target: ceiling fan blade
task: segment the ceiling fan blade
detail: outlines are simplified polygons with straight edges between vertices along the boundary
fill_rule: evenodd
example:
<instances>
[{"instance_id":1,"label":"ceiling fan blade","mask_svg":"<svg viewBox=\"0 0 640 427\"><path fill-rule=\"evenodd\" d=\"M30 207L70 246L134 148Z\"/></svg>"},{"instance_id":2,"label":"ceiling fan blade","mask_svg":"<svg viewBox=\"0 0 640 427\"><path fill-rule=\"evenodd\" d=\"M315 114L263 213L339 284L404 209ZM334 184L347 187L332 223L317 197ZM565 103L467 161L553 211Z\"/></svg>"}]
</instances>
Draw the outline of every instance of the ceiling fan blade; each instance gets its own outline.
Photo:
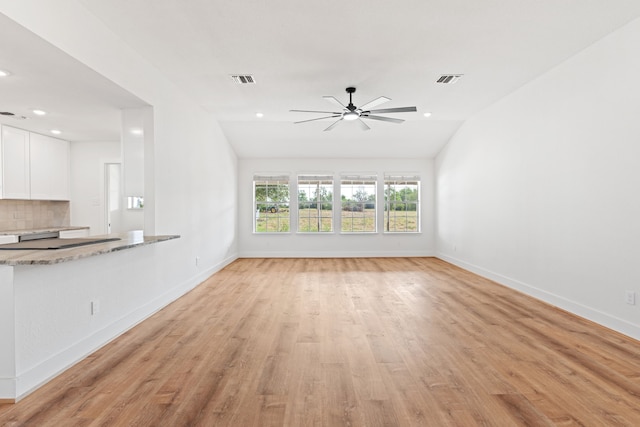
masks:
<instances>
[{"instance_id":1,"label":"ceiling fan blade","mask_svg":"<svg viewBox=\"0 0 640 427\"><path fill-rule=\"evenodd\" d=\"M362 115L361 117L363 118L389 122L396 123L401 123L405 121L401 119L400 119L384 117L383 116L369 115Z\"/></svg>"},{"instance_id":2,"label":"ceiling fan blade","mask_svg":"<svg viewBox=\"0 0 640 427\"><path fill-rule=\"evenodd\" d=\"M294 122L294 124L304 123L307 122L321 120L331 118L340 117L340 115L331 115L333 116L328 116L317 118L300 121Z\"/></svg>"},{"instance_id":3,"label":"ceiling fan blade","mask_svg":"<svg viewBox=\"0 0 640 427\"><path fill-rule=\"evenodd\" d=\"M360 119L358 119L357 122L358 124L364 132L365 131L370 130L370 127Z\"/></svg>"},{"instance_id":4,"label":"ceiling fan blade","mask_svg":"<svg viewBox=\"0 0 640 427\"><path fill-rule=\"evenodd\" d=\"M340 119L335 122L325 129L323 130L325 131L329 131L333 129L339 122L343 120L341 117Z\"/></svg>"},{"instance_id":5,"label":"ceiling fan blade","mask_svg":"<svg viewBox=\"0 0 640 427\"><path fill-rule=\"evenodd\" d=\"M289 110L289 112L299 112L318 113L324 113L329 114L339 115L343 114L340 112L324 111L306 110L305 110Z\"/></svg>"},{"instance_id":6,"label":"ceiling fan blade","mask_svg":"<svg viewBox=\"0 0 640 427\"><path fill-rule=\"evenodd\" d=\"M391 99L384 96L381 96L361 106L360 109L363 111L390 101Z\"/></svg>"},{"instance_id":7,"label":"ceiling fan blade","mask_svg":"<svg viewBox=\"0 0 640 427\"><path fill-rule=\"evenodd\" d=\"M380 109L367 111L365 112L377 114L380 113L391 113L412 112L416 112L417 108L414 106L412 107L402 107L392 108Z\"/></svg>"},{"instance_id":8,"label":"ceiling fan blade","mask_svg":"<svg viewBox=\"0 0 640 427\"><path fill-rule=\"evenodd\" d=\"M338 100L335 97L331 96L323 96L324 99L332 103L337 106L338 106L342 109L347 109L345 105L344 105Z\"/></svg>"}]
</instances>

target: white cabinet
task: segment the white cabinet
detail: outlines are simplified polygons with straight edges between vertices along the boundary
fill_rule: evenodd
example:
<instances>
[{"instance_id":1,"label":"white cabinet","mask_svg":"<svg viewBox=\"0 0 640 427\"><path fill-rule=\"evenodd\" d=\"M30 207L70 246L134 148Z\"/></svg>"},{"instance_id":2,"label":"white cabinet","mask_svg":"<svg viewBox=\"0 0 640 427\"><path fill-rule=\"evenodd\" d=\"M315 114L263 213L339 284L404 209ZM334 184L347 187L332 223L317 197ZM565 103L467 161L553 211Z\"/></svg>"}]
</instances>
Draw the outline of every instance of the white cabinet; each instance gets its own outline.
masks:
<instances>
[{"instance_id":1,"label":"white cabinet","mask_svg":"<svg viewBox=\"0 0 640 427\"><path fill-rule=\"evenodd\" d=\"M2 126L2 132L1 149L2 160L0 163L2 170L2 181L0 184L2 186L1 197L5 199L30 199L30 157L29 132L19 129L6 126Z\"/></svg>"},{"instance_id":2,"label":"white cabinet","mask_svg":"<svg viewBox=\"0 0 640 427\"><path fill-rule=\"evenodd\" d=\"M2 171L0 197L6 199L61 200L69 200L70 196L69 182L70 164L69 142L62 140L3 125L1 136L1 159L0 164Z\"/></svg>"},{"instance_id":3,"label":"white cabinet","mask_svg":"<svg viewBox=\"0 0 640 427\"><path fill-rule=\"evenodd\" d=\"M69 200L69 142L55 138L33 133L30 133L30 143L31 199L36 200Z\"/></svg>"}]
</instances>

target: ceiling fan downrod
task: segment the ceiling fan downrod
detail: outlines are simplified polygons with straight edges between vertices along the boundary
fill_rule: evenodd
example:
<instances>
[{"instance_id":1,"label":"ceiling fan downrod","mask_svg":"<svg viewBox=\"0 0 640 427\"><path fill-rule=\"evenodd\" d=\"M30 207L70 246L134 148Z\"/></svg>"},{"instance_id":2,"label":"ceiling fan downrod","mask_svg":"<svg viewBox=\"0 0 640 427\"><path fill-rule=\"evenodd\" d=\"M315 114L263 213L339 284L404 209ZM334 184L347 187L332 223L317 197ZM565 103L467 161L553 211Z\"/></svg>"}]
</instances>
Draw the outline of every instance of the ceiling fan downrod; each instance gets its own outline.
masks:
<instances>
[{"instance_id":1,"label":"ceiling fan downrod","mask_svg":"<svg viewBox=\"0 0 640 427\"><path fill-rule=\"evenodd\" d=\"M348 87L347 86L346 91L349 95L349 103L347 107L350 111L353 111L357 108L353 105L352 100L352 94L355 93L356 89L355 87Z\"/></svg>"}]
</instances>

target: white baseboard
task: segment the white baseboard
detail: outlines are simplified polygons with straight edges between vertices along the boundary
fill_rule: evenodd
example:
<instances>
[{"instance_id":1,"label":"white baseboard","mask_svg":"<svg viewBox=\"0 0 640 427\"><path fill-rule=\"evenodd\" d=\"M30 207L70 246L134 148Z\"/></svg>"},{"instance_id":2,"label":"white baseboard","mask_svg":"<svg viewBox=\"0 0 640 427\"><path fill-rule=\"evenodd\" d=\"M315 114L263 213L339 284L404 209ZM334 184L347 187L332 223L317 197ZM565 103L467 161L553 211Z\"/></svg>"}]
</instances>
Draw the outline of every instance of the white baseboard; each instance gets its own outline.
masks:
<instances>
[{"instance_id":1,"label":"white baseboard","mask_svg":"<svg viewBox=\"0 0 640 427\"><path fill-rule=\"evenodd\" d=\"M212 275L219 271L239 258L237 253L234 253L226 258L210 267L207 268L201 272L200 272L193 278L190 281L195 283L194 287L200 284L206 280Z\"/></svg>"},{"instance_id":2,"label":"white baseboard","mask_svg":"<svg viewBox=\"0 0 640 427\"><path fill-rule=\"evenodd\" d=\"M18 400L12 397L16 396L17 382L16 378L0 378L0 402L5 401Z\"/></svg>"},{"instance_id":3,"label":"white baseboard","mask_svg":"<svg viewBox=\"0 0 640 427\"><path fill-rule=\"evenodd\" d=\"M212 275L237 259L237 253L225 259L201 272L114 322L64 350L50 357L31 369L20 374L14 379L0 379L0 396L16 396L16 401L20 400L42 385L88 356L182 296L203 282Z\"/></svg>"},{"instance_id":4,"label":"white baseboard","mask_svg":"<svg viewBox=\"0 0 640 427\"><path fill-rule=\"evenodd\" d=\"M535 298L542 301L621 333L635 339L640 340L640 325L629 322L615 316L581 304L563 297L500 274L466 262L440 252L437 252L436 257L464 269Z\"/></svg>"},{"instance_id":5,"label":"white baseboard","mask_svg":"<svg viewBox=\"0 0 640 427\"><path fill-rule=\"evenodd\" d=\"M433 252L429 251L399 251L346 251L342 252L336 251L329 251L325 252L319 251L247 251L239 253L239 258L379 258L402 257L431 257L435 256Z\"/></svg>"}]
</instances>

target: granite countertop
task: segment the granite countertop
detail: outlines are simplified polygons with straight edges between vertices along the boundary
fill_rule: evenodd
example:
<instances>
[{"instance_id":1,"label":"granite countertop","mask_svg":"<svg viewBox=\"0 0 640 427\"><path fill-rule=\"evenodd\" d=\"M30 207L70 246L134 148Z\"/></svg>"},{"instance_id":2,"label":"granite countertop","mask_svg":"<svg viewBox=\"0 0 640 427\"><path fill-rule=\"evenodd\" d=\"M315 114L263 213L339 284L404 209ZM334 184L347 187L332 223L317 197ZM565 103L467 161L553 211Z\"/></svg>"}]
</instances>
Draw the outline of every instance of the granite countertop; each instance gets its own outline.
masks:
<instances>
[{"instance_id":1,"label":"granite countertop","mask_svg":"<svg viewBox=\"0 0 640 427\"><path fill-rule=\"evenodd\" d=\"M119 233L100 236L92 236L92 238L119 238L120 240L81 246L66 249L46 250L0 250L0 265L7 265L11 266L22 265L50 265L118 251L122 250L156 243L179 238L179 235L144 236L141 230L123 233Z\"/></svg>"},{"instance_id":2,"label":"granite countertop","mask_svg":"<svg viewBox=\"0 0 640 427\"><path fill-rule=\"evenodd\" d=\"M54 232L74 230L88 229L91 227L85 226L68 226L64 227L60 226L61 227L51 227L35 229L11 230L6 230L0 231L0 235L11 235L20 236L32 234Z\"/></svg>"}]
</instances>

